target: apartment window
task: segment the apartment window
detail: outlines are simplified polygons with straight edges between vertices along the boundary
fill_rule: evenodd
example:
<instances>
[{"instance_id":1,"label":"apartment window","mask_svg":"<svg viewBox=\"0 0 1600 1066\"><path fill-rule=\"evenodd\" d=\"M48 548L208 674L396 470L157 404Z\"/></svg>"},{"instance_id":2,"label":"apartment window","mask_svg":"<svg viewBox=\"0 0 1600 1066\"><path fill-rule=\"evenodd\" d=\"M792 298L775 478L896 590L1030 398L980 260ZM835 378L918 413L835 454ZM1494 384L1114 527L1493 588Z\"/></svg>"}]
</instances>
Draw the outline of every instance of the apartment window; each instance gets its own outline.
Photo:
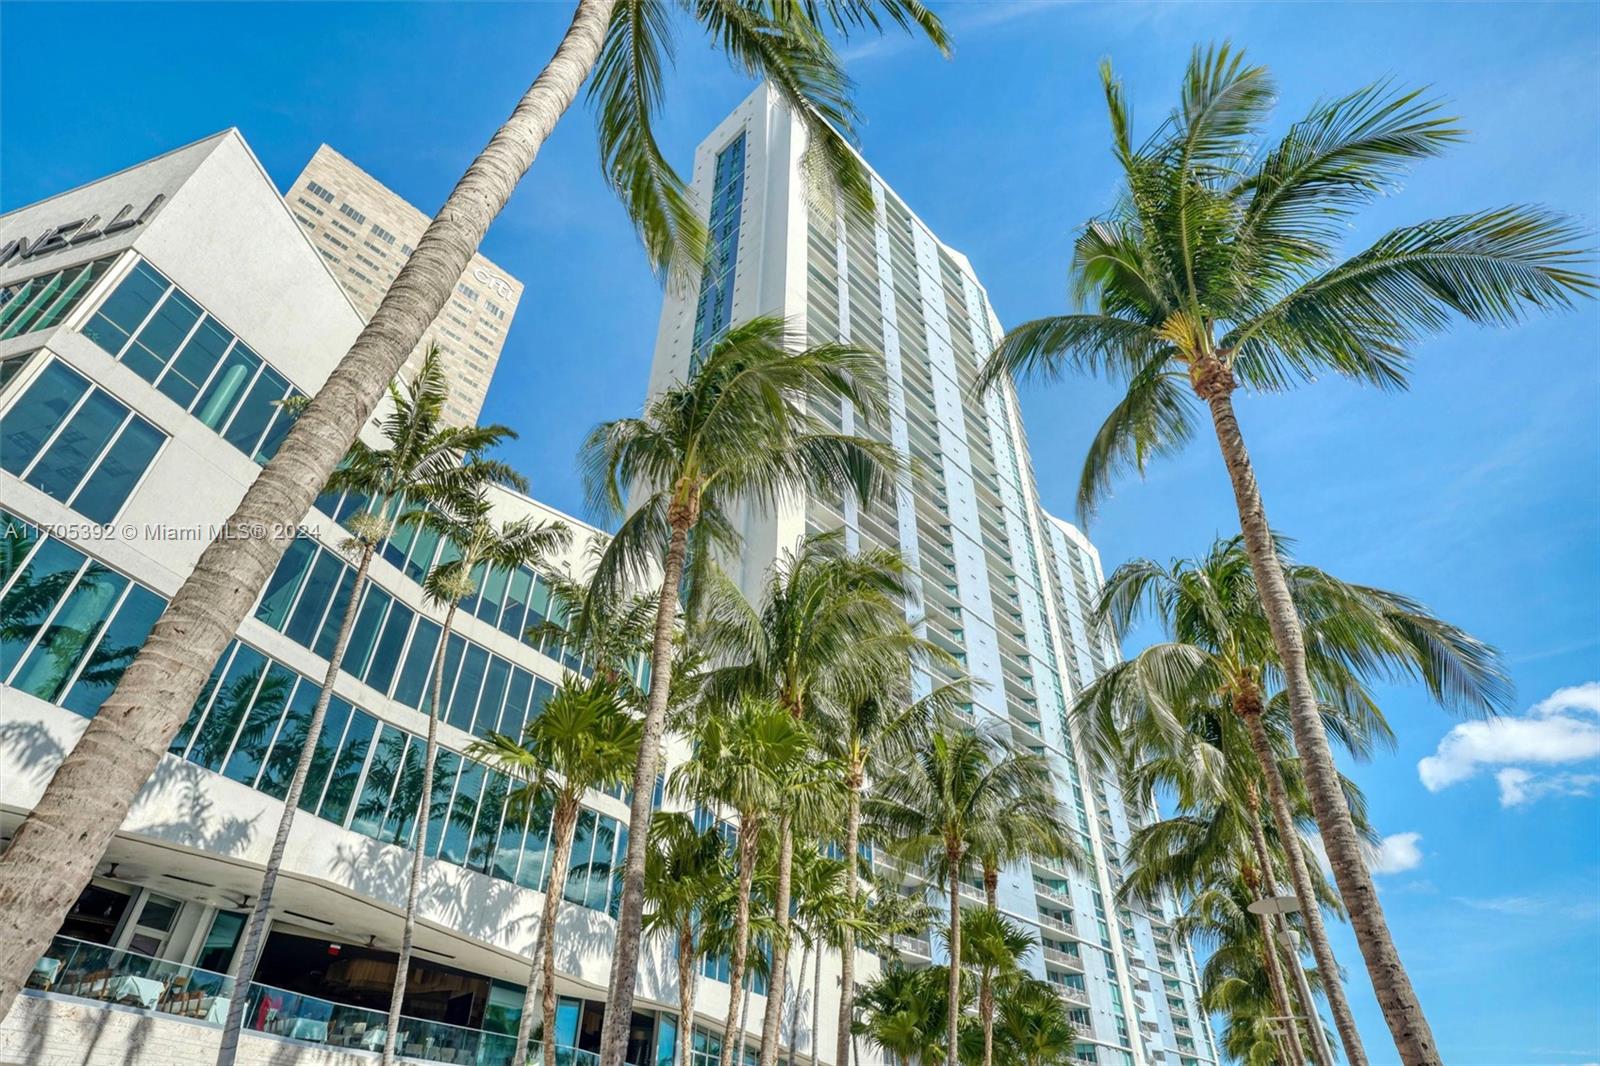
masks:
<instances>
[{"instance_id":1,"label":"apartment window","mask_svg":"<svg viewBox=\"0 0 1600 1066\"><path fill-rule=\"evenodd\" d=\"M409 257L414 251L413 247L407 244L401 244L401 251L402 255Z\"/></svg>"},{"instance_id":2,"label":"apartment window","mask_svg":"<svg viewBox=\"0 0 1600 1066\"><path fill-rule=\"evenodd\" d=\"M38 529L8 513L0 512L6 549L0 562L0 613L8 622L0 643L0 681L84 716L92 716L113 688L166 605L162 598L59 540L42 535Z\"/></svg>"},{"instance_id":3,"label":"apartment window","mask_svg":"<svg viewBox=\"0 0 1600 1066\"><path fill-rule=\"evenodd\" d=\"M339 210L340 212L350 218L358 225L366 223L366 216L347 203L341 203Z\"/></svg>"},{"instance_id":4,"label":"apartment window","mask_svg":"<svg viewBox=\"0 0 1600 1066\"><path fill-rule=\"evenodd\" d=\"M114 260L112 256L8 284L0 289L0 340L48 328L61 322L79 303Z\"/></svg>"},{"instance_id":5,"label":"apartment window","mask_svg":"<svg viewBox=\"0 0 1600 1066\"><path fill-rule=\"evenodd\" d=\"M498 320L504 320L506 316L505 311L492 301L486 299L483 304L484 311Z\"/></svg>"},{"instance_id":6,"label":"apartment window","mask_svg":"<svg viewBox=\"0 0 1600 1066\"><path fill-rule=\"evenodd\" d=\"M294 218L303 225L309 228L315 228L315 224L309 219L297 212L292 212Z\"/></svg>"},{"instance_id":7,"label":"apartment window","mask_svg":"<svg viewBox=\"0 0 1600 1066\"><path fill-rule=\"evenodd\" d=\"M257 462L263 464L273 456L292 423L293 411L285 402L303 395L185 293L146 261L141 261L103 302L82 333Z\"/></svg>"},{"instance_id":8,"label":"apartment window","mask_svg":"<svg viewBox=\"0 0 1600 1066\"><path fill-rule=\"evenodd\" d=\"M356 238L358 235L354 229L340 222L336 219L330 219L329 221L332 226L345 234L352 239Z\"/></svg>"},{"instance_id":9,"label":"apartment window","mask_svg":"<svg viewBox=\"0 0 1600 1066\"><path fill-rule=\"evenodd\" d=\"M708 346L718 338L730 324L743 191L745 136L743 132L717 154L708 227L712 240L712 253L704 269L697 306L693 340L693 360L697 362Z\"/></svg>"},{"instance_id":10,"label":"apartment window","mask_svg":"<svg viewBox=\"0 0 1600 1066\"><path fill-rule=\"evenodd\" d=\"M308 181L307 186L308 191L322 200L327 203L332 203L334 199L334 194L319 184L313 181Z\"/></svg>"},{"instance_id":11,"label":"apartment window","mask_svg":"<svg viewBox=\"0 0 1600 1066\"><path fill-rule=\"evenodd\" d=\"M478 292L470 287L463 283L458 283L457 287L457 291L468 299L474 301L478 300L479 296Z\"/></svg>"},{"instance_id":12,"label":"apartment window","mask_svg":"<svg viewBox=\"0 0 1600 1066\"><path fill-rule=\"evenodd\" d=\"M394 245L396 241L396 237L376 224L371 225L371 233L379 239L389 245Z\"/></svg>"},{"instance_id":13,"label":"apartment window","mask_svg":"<svg viewBox=\"0 0 1600 1066\"><path fill-rule=\"evenodd\" d=\"M323 239L332 245L342 250L348 250L348 245L344 242L335 237L330 233L324 231L321 235Z\"/></svg>"},{"instance_id":14,"label":"apartment window","mask_svg":"<svg viewBox=\"0 0 1600 1066\"><path fill-rule=\"evenodd\" d=\"M321 208L302 197L297 197L296 202L318 216L322 216L326 213Z\"/></svg>"},{"instance_id":15,"label":"apartment window","mask_svg":"<svg viewBox=\"0 0 1600 1066\"><path fill-rule=\"evenodd\" d=\"M387 258L386 253L371 242L364 240L362 245L381 258ZM376 267L377 264L372 264Z\"/></svg>"},{"instance_id":16,"label":"apartment window","mask_svg":"<svg viewBox=\"0 0 1600 1066\"><path fill-rule=\"evenodd\" d=\"M347 272L364 282L368 284L373 284L372 279L354 267L348 267Z\"/></svg>"},{"instance_id":17,"label":"apartment window","mask_svg":"<svg viewBox=\"0 0 1600 1066\"><path fill-rule=\"evenodd\" d=\"M115 398L58 360L50 362L0 419L0 467L101 525L109 523L117 514L167 437Z\"/></svg>"}]
</instances>

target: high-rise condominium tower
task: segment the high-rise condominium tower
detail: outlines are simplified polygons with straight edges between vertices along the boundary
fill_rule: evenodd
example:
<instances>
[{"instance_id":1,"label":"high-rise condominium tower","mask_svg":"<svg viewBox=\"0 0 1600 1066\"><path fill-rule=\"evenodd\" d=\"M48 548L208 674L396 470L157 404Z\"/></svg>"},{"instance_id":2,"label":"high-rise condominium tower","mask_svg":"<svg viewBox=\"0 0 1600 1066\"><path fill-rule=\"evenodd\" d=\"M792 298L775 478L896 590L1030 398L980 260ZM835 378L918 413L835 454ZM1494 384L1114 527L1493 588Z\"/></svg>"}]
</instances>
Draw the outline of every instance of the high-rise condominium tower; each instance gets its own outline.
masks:
<instances>
[{"instance_id":1,"label":"high-rise condominium tower","mask_svg":"<svg viewBox=\"0 0 1600 1066\"><path fill-rule=\"evenodd\" d=\"M364 318L368 320L427 228L430 218L324 143L284 195L292 211ZM471 424L479 415L508 330L524 289L522 283L481 255L474 255L449 301L431 325L417 351L408 358L407 371L415 370L428 343L441 347L451 390L446 413L450 423Z\"/></svg>"},{"instance_id":2,"label":"high-rise condominium tower","mask_svg":"<svg viewBox=\"0 0 1600 1066\"><path fill-rule=\"evenodd\" d=\"M731 324L761 314L782 313L809 344L842 339L882 353L889 385L888 421L866 424L847 404L820 413L844 430L875 435L919 461L924 474L892 501L859 508L854 500L813 498L742 518L746 540L738 577L752 595L775 558L808 532L841 529L851 547L877 545L900 550L917 576L919 592L906 609L921 633L950 652L978 683L969 712L972 723L1007 732L1015 744L1046 755L1053 769L1060 800L1092 862L1081 872L1037 861L1004 870L997 895L1001 910L1037 932L1040 944L1027 966L1058 987L1078 1027L1080 1059L1105 1064L1215 1062L1215 1050L1197 1001L1192 957L1167 926L1173 911L1118 906L1115 896L1130 828L1148 813L1125 808L1114 775L1092 771L1075 744L1066 715L1069 696L1116 656L1115 642L1087 631L1082 618L1100 578L1094 550L1075 530L1053 521L1041 509L1015 396L1008 384L979 396L974 387L980 365L1002 330L965 256L945 246L876 175L873 212L819 209L803 163L805 134L772 91L762 86L725 119L697 149L691 183L708 211L715 256L696 293L666 297L650 383L652 394L686 375L700 354ZM904 941L902 956L909 965L942 960L942 947L931 937ZM892 870L911 892L925 888L911 873ZM945 679L936 675L915 678L923 690Z\"/></svg>"}]
</instances>

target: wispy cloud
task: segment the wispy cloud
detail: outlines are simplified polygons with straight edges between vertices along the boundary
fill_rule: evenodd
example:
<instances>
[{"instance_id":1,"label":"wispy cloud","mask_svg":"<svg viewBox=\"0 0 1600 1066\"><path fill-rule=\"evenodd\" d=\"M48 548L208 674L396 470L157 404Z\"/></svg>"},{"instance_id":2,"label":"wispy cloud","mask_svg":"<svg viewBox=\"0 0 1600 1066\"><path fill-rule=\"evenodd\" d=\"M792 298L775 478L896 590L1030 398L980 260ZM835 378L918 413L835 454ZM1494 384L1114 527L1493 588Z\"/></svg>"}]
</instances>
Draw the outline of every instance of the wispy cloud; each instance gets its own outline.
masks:
<instances>
[{"instance_id":1,"label":"wispy cloud","mask_svg":"<svg viewBox=\"0 0 1600 1066\"><path fill-rule=\"evenodd\" d=\"M1384 836L1375 844L1363 844L1363 853L1370 873L1376 876L1402 873L1417 869L1422 863L1424 857L1420 845L1422 834L1413 830ZM1312 835L1310 843L1325 873L1331 876L1331 867L1320 835Z\"/></svg>"},{"instance_id":2,"label":"wispy cloud","mask_svg":"<svg viewBox=\"0 0 1600 1066\"><path fill-rule=\"evenodd\" d=\"M1495 774L1502 807L1522 806L1549 795L1589 795L1600 782L1600 774L1579 772L1541 773L1528 767L1581 763L1600 758L1600 682L1592 681L1560 689L1528 709L1524 714L1456 725L1441 739L1434 754L1418 761L1419 780L1434 793L1476 776L1480 770L1499 767Z\"/></svg>"}]
</instances>

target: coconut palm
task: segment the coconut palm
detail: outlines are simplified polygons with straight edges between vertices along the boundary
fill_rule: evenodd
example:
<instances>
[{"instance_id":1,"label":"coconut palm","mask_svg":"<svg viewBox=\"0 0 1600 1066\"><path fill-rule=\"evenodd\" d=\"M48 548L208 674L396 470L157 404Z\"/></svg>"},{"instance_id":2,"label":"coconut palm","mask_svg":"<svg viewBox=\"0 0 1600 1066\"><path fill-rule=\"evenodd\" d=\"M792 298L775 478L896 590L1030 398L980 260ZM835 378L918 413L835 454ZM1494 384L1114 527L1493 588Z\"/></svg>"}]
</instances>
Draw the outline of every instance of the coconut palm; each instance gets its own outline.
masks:
<instances>
[{"instance_id":1,"label":"coconut palm","mask_svg":"<svg viewBox=\"0 0 1600 1066\"><path fill-rule=\"evenodd\" d=\"M650 652L657 598L649 593L624 593L613 585L579 580L559 574L544 577L551 587L551 617L527 629L527 640L543 642L557 658L565 650L579 655L586 670L620 684L625 696L642 705L643 695L635 676L640 661ZM604 554L604 541L591 540L588 551L593 569Z\"/></svg>"},{"instance_id":2,"label":"coconut palm","mask_svg":"<svg viewBox=\"0 0 1600 1066\"><path fill-rule=\"evenodd\" d=\"M650 853L647 860L645 932L674 946L677 964L679 997L679 1027L677 1066L689 1066L693 1033L695 1001L700 960L706 956L707 927L718 925L732 908L732 870L724 838L714 826L700 831L689 816L681 812L657 812L653 818Z\"/></svg>"},{"instance_id":3,"label":"coconut palm","mask_svg":"<svg viewBox=\"0 0 1600 1066\"><path fill-rule=\"evenodd\" d=\"M1474 323L1510 324L1534 311L1564 308L1595 289L1595 278L1580 271L1579 227L1544 207L1509 206L1402 226L1341 262L1336 244L1357 209L1396 185L1411 162L1439 154L1463 133L1435 104L1382 82L1321 103L1274 144L1264 143L1263 126L1276 96L1269 74L1226 46L1195 50L1183 80L1180 104L1148 140L1135 145L1122 89L1107 64L1102 71L1116 154L1126 186L1114 209L1089 223L1076 243L1073 270L1083 312L1027 322L1008 333L985 367L990 384L1008 372L1054 374L1068 366L1109 375L1127 388L1091 444L1079 486L1079 509L1087 514L1118 472L1179 449L1194 432L1197 399L1209 414L1231 481L1248 553L1284 672L1296 737L1327 851L1386 1019L1406 1066L1439 1062L1431 1032L1393 943L1340 792L1305 659L1305 643L1231 398L1238 385L1275 392L1331 372L1382 387L1404 386L1414 342L1446 328L1454 311Z\"/></svg>"},{"instance_id":4,"label":"coconut palm","mask_svg":"<svg viewBox=\"0 0 1600 1066\"><path fill-rule=\"evenodd\" d=\"M910 679L898 671L894 677L883 678L864 697L821 708L824 720L816 733L822 750L843 768L846 795L845 828L841 845L846 855L860 854L861 801L869 767L882 760L893 761L914 751L937 719L951 714L970 699L970 685L965 681L944 683L922 698L911 698ZM847 927L840 942L841 962L839 1016L835 1062L843 1066L849 1063L855 1008L854 962L856 933ZM853 903L859 894L859 881L853 876L846 879L846 893ZM925 934L928 923L924 922L918 935Z\"/></svg>"},{"instance_id":5,"label":"coconut palm","mask_svg":"<svg viewBox=\"0 0 1600 1066\"><path fill-rule=\"evenodd\" d=\"M712 699L732 699L745 692L769 697L798 721L820 726L836 720L840 712L880 689L883 679L907 677L911 658L945 657L937 646L917 636L905 618L905 605L914 593L909 571L898 553L876 548L849 554L840 533L812 534L781 555L767 577L758 605L752 605L725 575L713 571L697 637L713 659L731 664L710 673L706 689ZM790 793L811 808L792 802L779 812L776 827L779 850L775 918L780 928L762 1031L760 1066L774 1066L786 981L790 883L794 834L824 829L824 824L796 825L798 816L825 814L830 825L838 825L823 799L839 799L849 773L842 770L837 777L816 776L823 788L794 788Z\"/></svg>"},{"instance_id":6,"label":"coconut palm","mask_svg":"<svg viewBox=\"0 0 1600 1066\"><path fill-rule=\"evenodd\" d=\"M944 53L949 44L939 20L915 0L836 0L778 3L732 0L576 0L571 20L554 53L452 190L368 322L185 581L88 730L88 739L69 754L0 862L0 1013L7 1011L172 738L228 640L233 637L291 540L289 528L305 514L397 373L443 308L486 233L586 80L595 116L603 173L634 221L652 266L682 282L705 258L704 224L653 136L653 118L663 98L665 69L674 59L673 9L680 10L741 73L768 81L805 128L807 175L859 205L871 204L866 168L846 144L856 118L840 63L824 32L878 31L889 23L925 36ZM602 1054L603 1066L620 1066L630 1010L614 1001ZM637 938L636 913L624 930Z\"/></svg>"},{"instance_id":7,"label":"coconut palm","mask_svg":"<svg viewBox=\"0 0 1600 1066\"><path fill-rule=\"evenodd\" d=\"M1065 1005L1053 986L1024 972L1015 972L1002 980L994 1040L1004 1061L1022 1066L1068 1066L1076 1054L1076 1032Z\"/></svg>"},{"instance_id":8,"label":"coconut palm","mask_svg":"<svg viewBox=\"0 0 1600 1066\"><path fill-rule=\"evenodd\" d=\"M1000 914L992 902L987 907L968 908L962 916L961 964L978 971L979 979L978 1003L982 1038L981 1059L983 1066L991 1066L994 1051L995 983L1000 976L1016 973L1022 959L1036 943L1035 938L1019 925Z\"/></svg>"},{"instance_id":9,"label":"coconut palm","mask_svg":"<svg viewBox=\"0 0 1600 1066\"><path fill-rule=\"evenodd\" d=\"M1011 749L998 732L991 737L948 725L932 733L925 749L878 781L862 807L870 839L891 854L920 868L924 875L948 890L948 941L951 960L962 958L960 887L974 864L973 845L1013 799L1049 779L1048 765L1040 755ZM946 1049L952 1062L959 1058L957 1012L949 1012ZM948 1001L960 1002L959 965L950 966Z\"/></svg>"},{"instance_id":10,"label":"coconut palm","mask_svg":"<svg viewBox=\"0 0 1600 1066\"><path fill-rule=\"evenodd\" d=\"M446 607L441 631L448 636L461 600L476 591L475 571L497 567L512 571L522 566L541 567L547 554L566 547L572 534L563 523L534 522L530 517L500 521L492 516L493 505L482 487L470 496L453 498L444 506L420 514L419 521L442 540L453 545L455 552L443 552L422 581L427 603ZM383 1049L383 1066L390 1066L394 1059L400 1014L406 987L415 933L417 904L420 893L438 750L437 729L443 697L445 651L449 640L440 638L432 667L431 697L427 705L428 727L403 930Z\"/></svg>"},{"instance_id":11,"label":"coconut palm","mask_svg":"<svg viewBox=\"0 0 1600 1066\"><path fill-rule=\"evenodd\" d=\"M954 1060L949 1056L948 1031L962 1011L949 1009L951 989L959 987L960 967L935 966L913 971L895 964L861 988L858 998L861 1016L854 1030L910 1066L936 1066ZM956 1003L965 1003L958 995Z\"/></svg>"},{"instance_id":12,"label":"coconut palm","mask_svg":"<svg viewBox=\"0 0 1600 1066\"><path fill-rule=\"evenodd\" d=\"M735 913L730 946L730 1001L725 1024L720 1066L729 1066L733 1059L735 1037L743 1031L743 998L736 993L743 981L749 956L752 890L762 838L776 812L796 798L786 793L792 777L811 763L812 743L806 727L768 699L747 696L732 708L703 710L692 732L696 756L674 768L667 785L670 794L697 804L725 808L737 816Z\"/></svg>"},{"instance_id":13,"label":"coconut palm","mask_svg":"<svg viewBox=\"0 0 1600 1066\"><path fill-rule=\"evenodd\" d=\"M565 891L574 833L586 791L621 787L629 778L637 756L640 728L617 681L602 677L586 680L569 677L545 704L541 713L527 722L520 739L492 732L469 748L468 754L523 782L507 799L514 811L525 812L539 806L547 795L553 796L551 831L552 856L539 923L539 945L526 987L516 1046L525 1049L533 1037L534 987L542 988L540 1007L544 1032L554 1034L557 1002L555 983L555 943L559 906ZM543 1040L544 1066L556 1066L555 1040Z\"/></svg>"},{"instance_id":14,"label":"coconut palm","mask_svg":"<svg viewBox=\"0 0 1600 1066\"><path fill-rule=\"evenodd\" d=\"M1121 632L1149 617L1171 638L1114 667L1085 690L1074 709L1093 748L1107 751L1136 741L1148 748L1192 746L1190 715L1208 714L1213 748L1234 741L1233 760L1211 759L1210 767L1231 771L1253 758L1257 773L1245 775L1267 795L1277 832L1286 840L1295 837L1294 817L1279 768L1274 729L1287 733L1290 719L1282 703L1275 712L1265 695L1284 682L1271 628L1256 588L1255 574L1241 538L1219 539L1203 558L1162 564L1136 559L1116 569L1107 581L1096 613L1101 623ZM1493 711L1507 704L1509 687L1493 650L1404 596L1346 583L1316 568L1293 562L1281 537L1274 551L1303 627L1303 663L1318 701L1320 729L1359 758L1391 736L1367 689L1367 681L1420 678L1444 706L1467 711ZM1291 882L1307 916L1308 934L1320 968L1331 975L1339 972L1311 889L1310 864L1299 847L1286 849ZM1328 981L1328 999L1348 1057L1357 1062L1361 1044L1341 983ZM1231 794L1241 798L1248 791L1241 784Z\"/></svg>"},{"instance_id":15,"label":"coconut palm","mask_svg":"<svg viewBox=\"0 0 1600 1066\"><path fill-rule=\"evenodd\" d=\"M899 461L892 447L873 440L838 433L810 409L814 399L848 398L866 419L883 413L882 369L873 354L838 343L799 349L780 318L763 317L735 326L712 344L685 382L671 386L649 402L642 417L616 420L596 427L585 443L583 456L591 502L596 510L620 514L630 493L637 503L607 548L594 579L605 584L640 578L658 568L660 580L640 762L636 768L630 825L647 828L666 710L672 689L672 649L684 564L691 534L725 551L738 548L730 510L741 503L762 506L807 490L835 496L849 490L866 500L884 492ZM618 1066L625 1045L633 995L642 909L642 881L648 829L629 837L602 1048L605 1066Z\"/></svg>"},{"instance_id":16,"label":"coconut palm","mask_svg":"<svg viewBox=\"0 0 1600 1066\"><path fill-rule=\"evenodd\" d=\"M391 409L378 425L382 443L374 447L357 438L325 488L330 493L351 492L370 502L347 521L349 535L340 547L355 559L355 575L318 697L308 721L256 899L240 948L236 981L244 988L253 977L284 852L359 608L362 589L374 554L401 520L415 519L415 512L492 481L525 489L523 479L503 463L484 457L482 453L517 434L502 425L463 427L443 425L442 416L448 390L438 347L431 344L415 374L403 386L390 383ZM218 1051L217 1066L230 1066L235 1061L247 997L236 996L229 1010Z\"/></svg>"}]
</instances>

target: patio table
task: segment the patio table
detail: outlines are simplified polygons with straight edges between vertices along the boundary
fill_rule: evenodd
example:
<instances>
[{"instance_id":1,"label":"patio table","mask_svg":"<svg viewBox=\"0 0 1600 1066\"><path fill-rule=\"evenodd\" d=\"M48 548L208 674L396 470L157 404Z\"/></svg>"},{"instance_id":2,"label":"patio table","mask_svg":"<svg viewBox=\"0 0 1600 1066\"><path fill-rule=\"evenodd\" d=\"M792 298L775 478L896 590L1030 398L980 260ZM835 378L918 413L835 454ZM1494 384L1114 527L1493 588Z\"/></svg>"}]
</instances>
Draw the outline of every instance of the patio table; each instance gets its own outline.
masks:
<instances>
[{"instance_id":1,"label":"patio table","mask_svg":"<svg viewBox=\"0 0 1600 1066\"><path fill-rule=\"evenodd\" d=\"M201 1002L201 1018L206 1021L221 1024L226 1023L227 1017L231 1004L231 998L227 996L207 996Z\"/></svg>"},{"instance_id":2,"label":"patio table","mask_svg":"<svg viewBox=\"0 0 1600 1066\"><path fill-rule=\"evenodd\" d=\"M109 981L107 989L109 1000L116 1003L131 1002L148 1009L154 1009L165 989L165 985L160 981L148 978L127 975L119 977L114 977Z\"/></svg>"},{"instance_id":3,"label":"patio table","mask_svg":"<svg viewBox=\"0 0 1600 1066\"><path fill-rule=\"evenodd\" d=\"M33 965L31 978L29 984L33 987L49 990L53 986L60 973L63 964L61 960L48 957L42 957Z\"/></svg>"},{"instance_id":4,"label":"patio table","mask_svg":"<svg viewBox=\"0 0 1600 1066\"><path fill-rule=\"evenodd\" d=\"M276 1030L279 1035L312 1042L325 1042L328 1034L328 1022L305 1017L297 1017L281 1018L277 1024Z\"/></svg>"}]
</instances>

